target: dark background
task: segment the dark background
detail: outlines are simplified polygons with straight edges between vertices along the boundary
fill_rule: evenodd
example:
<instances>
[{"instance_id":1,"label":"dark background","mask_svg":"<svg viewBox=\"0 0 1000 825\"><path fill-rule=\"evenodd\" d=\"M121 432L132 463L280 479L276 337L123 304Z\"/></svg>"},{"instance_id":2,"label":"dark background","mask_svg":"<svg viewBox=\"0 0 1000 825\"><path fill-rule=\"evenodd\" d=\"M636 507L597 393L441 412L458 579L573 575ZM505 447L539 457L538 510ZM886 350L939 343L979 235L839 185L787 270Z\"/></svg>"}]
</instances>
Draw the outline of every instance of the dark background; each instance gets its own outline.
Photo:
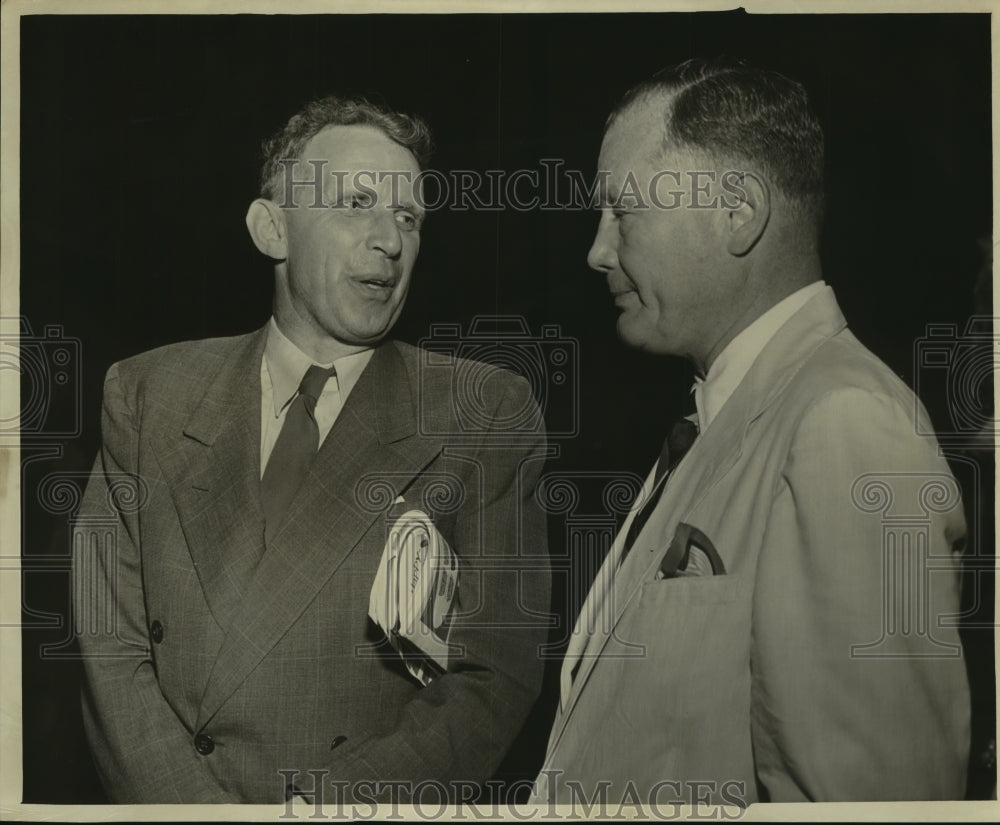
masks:
<instances>
[{"instance_id":1,"label":"dark background","mask_svg":"<svg viewBox=\"0 0 1000 825\"><path fill-rule=\"evenodd\" d=\"M99 445L100 393L104 372L117 359L172 341L251 331L270 315L271 270L249 241L242 218L256 191L259 143L308 98L332 92L361 92L425 116L436 132L435 169L537 169L541 158L564 158L566 167L593 175L605 116L626 88L664 65L697 55L736 54L803 81L827 132L828 210L823 266L856 335L919 391L948 447L972 523L964 632L974 704L970 797L987 795L996 775L980 756L996 729L992 649L993 583L977 565L993 553L993 456L968 449L969 421L956 423L948 382L957 368L917 369L914 353L928 323L953 324L959 336L974 312L992 314L982 241L991 231L990 39L988 15L851 15L751 16L736 12L687 14L385 16L40 16L21 19L21 313L36 339L48 325L60 325L78 371L66 385L50 387L54 402L23 431L24 687L24 802L101 802L103 798L83 737L78 698L80 671L69 636L69 503L44 486L61 477L81 486ZM686 403L692 373L681 361L640 356L618 344L605 280L585 266L597 214L568 210L552 212L434 212L425 225L415 279L397 336L415 343L440 321L468 325L476 315L521 315L534 335L545 324L558 324L562 338L576 342L578 372L570 394L552 394L546 414L557 428L579 410L576 438L561 439L550 472L645 473L656 455L667 423ZM572 525L602 513L599 485L585 490L576 512L551 519L557 610L574 615L602 550L571 549ZM501 773L506 777L533 776L541 760L554 705L558 660L552 660L544 696ZM976 372L973 399L983 413L993 398L990 368ZM37 375L23 374L24 404L38 396ZM43 362L56 344L45 338L34 347ZM957 353L952 338L934 345ZM987 279L975 302L977 275ZM557 650L567 630L552 633Z\"/></svg>"}]
</instances>

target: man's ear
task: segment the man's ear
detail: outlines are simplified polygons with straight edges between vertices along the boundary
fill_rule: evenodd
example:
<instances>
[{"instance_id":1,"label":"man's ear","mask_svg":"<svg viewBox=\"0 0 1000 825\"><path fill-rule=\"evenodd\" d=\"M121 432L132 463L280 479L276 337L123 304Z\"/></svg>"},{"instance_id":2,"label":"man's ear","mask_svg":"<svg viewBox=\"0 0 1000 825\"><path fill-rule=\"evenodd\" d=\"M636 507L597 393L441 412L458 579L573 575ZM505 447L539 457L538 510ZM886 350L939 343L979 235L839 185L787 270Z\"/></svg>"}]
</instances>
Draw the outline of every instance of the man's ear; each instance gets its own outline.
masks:
<instances>
[{"instance_id":1,"label":"man's ear","mask_svg":"<svg viewBox=\"0 0 1000 825\"><path fill-rule=\"evenodd\" d=\"M753 173L745 172L734 178L726 188L725 200L730 208L728 226L727 251L734 256L743 256L753 248L762 236L769 220L771 207L771 192L766 180Z\"/></svg>"},{"instance_id":2,"label":"man's ear","mask_svg":"<svg viewBox=\"0 0 1000 825\"><path fill-rule=\"evenodd\" d=\"M254 243L260 252L274 260L285 260L287 256L287 247L285 217L280 208L270 200L262 198L258 198L251 203L246 216L246 224Z\"/></svg>"}]
</instances>

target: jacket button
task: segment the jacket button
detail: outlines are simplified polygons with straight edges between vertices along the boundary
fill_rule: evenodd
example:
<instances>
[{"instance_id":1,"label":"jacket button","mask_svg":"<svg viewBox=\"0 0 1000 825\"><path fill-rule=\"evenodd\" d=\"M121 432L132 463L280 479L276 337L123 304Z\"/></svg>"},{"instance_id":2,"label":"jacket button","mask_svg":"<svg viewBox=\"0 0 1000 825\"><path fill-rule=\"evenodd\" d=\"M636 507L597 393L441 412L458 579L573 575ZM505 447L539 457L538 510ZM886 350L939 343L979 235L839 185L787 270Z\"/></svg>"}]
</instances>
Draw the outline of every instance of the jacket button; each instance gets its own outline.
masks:
<instances>
[{"instance_id":1,"label":"jacket button","mask_svg":"<svg viewBox=\"0 0 1000 825\"><path fill-rule=\"evenodd\" d=\"M162 642L164 635L164 630L163 626L159 620L154 620L150 627L150 635L153 642L158 644L158 643Z\"/></svg>"},{"instance_id":2,"label":"jacket button","mask_svg":"<svg viewBox=\"0 0 1000 825\"><path fill-rule=\"evenodd\" d=\"M194 745L197 752L205 757L214 751L215 745L212 737L206 734L198 734L194 740Z\"/></svg>"}]
</instances>

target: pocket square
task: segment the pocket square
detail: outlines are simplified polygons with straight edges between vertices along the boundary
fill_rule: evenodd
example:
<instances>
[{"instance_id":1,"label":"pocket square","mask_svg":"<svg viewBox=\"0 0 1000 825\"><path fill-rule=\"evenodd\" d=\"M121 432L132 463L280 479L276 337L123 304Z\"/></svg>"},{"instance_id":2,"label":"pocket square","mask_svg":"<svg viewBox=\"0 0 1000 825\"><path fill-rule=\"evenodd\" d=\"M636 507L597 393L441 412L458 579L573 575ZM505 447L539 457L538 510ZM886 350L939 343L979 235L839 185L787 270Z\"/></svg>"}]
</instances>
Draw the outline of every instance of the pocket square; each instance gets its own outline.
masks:
<instances>
[{"instance_id":1,"label":"pocket square","mask_svg":"<svg viewBox=\"0 0 1000 825\"><path fill-rule=\"evenodd\" d=\"M396 497L395 501L393 503L394 506L401 503L405 503L405 501L404 497L400 495Z\"/></svg>"},{"instance_id":2,"label":"pocket square","mask_svg":"<svg viewBox=\"0 0 1000 825\"><path fill-rule=\"evenodd\" d=\"M657 574L657 578L672 578L684 576L709 576L726 574L725 565L710 539L698 528L682 522L678 525L671 543L660 564Z\"/></svg>"}]
</instances>

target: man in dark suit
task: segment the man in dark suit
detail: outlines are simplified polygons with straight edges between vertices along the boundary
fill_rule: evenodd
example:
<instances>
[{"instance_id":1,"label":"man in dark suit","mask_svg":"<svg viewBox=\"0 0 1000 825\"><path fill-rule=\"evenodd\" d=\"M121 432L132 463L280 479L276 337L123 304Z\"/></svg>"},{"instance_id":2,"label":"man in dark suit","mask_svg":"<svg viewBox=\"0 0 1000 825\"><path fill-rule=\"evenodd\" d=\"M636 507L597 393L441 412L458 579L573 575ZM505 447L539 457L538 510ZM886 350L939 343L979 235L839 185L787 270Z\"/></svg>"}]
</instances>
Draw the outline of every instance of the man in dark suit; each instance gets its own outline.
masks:
<instances>
[{"instance_id":1,"label":"man in dark suit","mask_svg":"<svg viewBox=\"0 0 1000 825\"><path fill-rule=\"evenodd\" d=\"M256 247L275 262L274 315L264 328L247 335L169 345L111 366L105 382L101 447L77 520L74 559L77 625L86 674L83 699L86 730L104 786L113 802L272 802L300 794L313 799L392 799L466 797L495 771L537 696L543 666L535 650L545 634L536 617L548 610L549 582L544 520L532 497L546 451L543 425L526 381L502 370L470 370L480 381L474 388L462 382L469 363L435 355L387 338L404 304L424 220L418 177L431 141L424 122L357 99L327 98L308 104L267 144L261 196L251 204L246 221ZM415 511L458 558L458 587L448 625L448 664L424 687L368 616L373 584L394 519ZM478 416L462 415L472 401Z\"/></svg>"},{"instance_id":2,"label":"man in dark suit","mask_svg":"<svg viewBox=\"0 0 1000 825\"><path fill-rule=\"evenodd\" d=\"M963 796L969 736L969 696L955 619L959 611L958 557L965 531L959 490L934 440L922 405L893 372L850 334L831 287L823 283L818 250L823 191L823 138L800 84L739 62L690 61L664 71L629 92L607 122L598 165L610 178L589 262L605 279L618 309L618 336L637 350L689 358L696 368L695 413L670 428L663 450L583 607L563 665L561 700L535 793L537 802L606 799L663 803L954 799Z\"/></svg>"}]
</instances>

